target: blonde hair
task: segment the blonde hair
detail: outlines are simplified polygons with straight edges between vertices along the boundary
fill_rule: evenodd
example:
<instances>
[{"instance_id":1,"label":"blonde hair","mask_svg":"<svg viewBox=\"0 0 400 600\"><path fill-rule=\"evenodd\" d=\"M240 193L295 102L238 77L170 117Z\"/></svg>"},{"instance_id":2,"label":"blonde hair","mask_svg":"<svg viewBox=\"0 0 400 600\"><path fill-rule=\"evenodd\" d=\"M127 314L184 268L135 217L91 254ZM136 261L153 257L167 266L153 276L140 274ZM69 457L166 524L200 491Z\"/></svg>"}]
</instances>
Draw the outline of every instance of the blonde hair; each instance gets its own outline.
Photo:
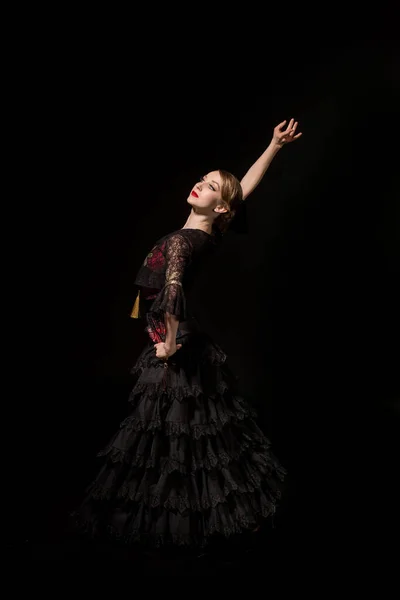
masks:
<instances>
[{"instance_id":1,"label":"blonde hair","mask_svg":"<svg viewBox=\"0 0 400 600\"><path fill-rule=\"evenodd\" d=\"M243 200L243 193L241 185L238 179L228 171L219 169L219 173L222 181L221 194L222 201L228 210L228 212L220 214L215 220L213 226L219 233L224 233L228 227L229 223L234 216L239 205Z\"/></svg>"}]
</instances>

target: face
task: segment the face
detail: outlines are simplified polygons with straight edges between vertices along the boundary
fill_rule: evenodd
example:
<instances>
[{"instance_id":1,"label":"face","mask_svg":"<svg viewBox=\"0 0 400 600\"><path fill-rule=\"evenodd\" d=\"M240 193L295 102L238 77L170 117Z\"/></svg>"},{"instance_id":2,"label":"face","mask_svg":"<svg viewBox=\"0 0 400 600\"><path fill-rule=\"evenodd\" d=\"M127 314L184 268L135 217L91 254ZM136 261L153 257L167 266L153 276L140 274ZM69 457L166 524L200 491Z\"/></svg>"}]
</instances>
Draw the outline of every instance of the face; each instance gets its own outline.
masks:
<instances>
[{"instance_id":1,"label":"face","mask_svg":"<svg viewBox=\"0 0 400 600\"><path fill-rule=\"evenodd\" d=\"M203 214L226 212L226 209L223 204L221 198L221 193L222 181L219 171L212 171L204 176L193 188L187 200L192 207L196 209L196 212Z\"/></svg>"}]
</instances>

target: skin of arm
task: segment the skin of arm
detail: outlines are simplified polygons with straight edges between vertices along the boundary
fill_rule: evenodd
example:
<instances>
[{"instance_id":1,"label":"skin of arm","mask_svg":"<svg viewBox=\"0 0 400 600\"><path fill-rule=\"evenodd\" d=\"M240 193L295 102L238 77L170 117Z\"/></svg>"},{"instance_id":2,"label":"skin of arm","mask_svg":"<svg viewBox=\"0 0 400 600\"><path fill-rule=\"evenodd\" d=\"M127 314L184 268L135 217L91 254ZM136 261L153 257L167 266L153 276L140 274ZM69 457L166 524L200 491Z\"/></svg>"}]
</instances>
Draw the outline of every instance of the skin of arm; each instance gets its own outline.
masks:
<instances>
[{"instance_id":1,"label":"skin of arm","mask_svg":"<svg viewBox=\"0 0 400 600\"><path fill-rule=\"evenodd\" d=\"M272 161L281 148L273 140L269 145L253 165L249 169L240 182L243 190L243 200L245 200L254 190L259 184Z\"/></svg>"},{"instance_id":2,"label":"skin of arm","mask_svg":"<svg viewBox=\"0 0 400 600\"><path fill-rule=\"evenodd\" d=\"M165 345L166 350L170 355L176 351L176 337L179 324L179 320L176 316L166 312L165 315L166 334Z\"/></svg>"},{"instance_id":3,"label":"skin of arm","mask_svg":"<svg viewBox=\"0 0 400 600\"><path fill-rule=\"evenodd\" d=\"M274 158L281 148L285 145L296 140L301 137L302 133L296 133L298 122L293 119L291 119L286 129L282 129L286 125L286 120L277 125L274 129L272 140L267 148L250 168L242 179L241 184L244 200L250 195L259 184Z\"/></svg>"}]
</instances>

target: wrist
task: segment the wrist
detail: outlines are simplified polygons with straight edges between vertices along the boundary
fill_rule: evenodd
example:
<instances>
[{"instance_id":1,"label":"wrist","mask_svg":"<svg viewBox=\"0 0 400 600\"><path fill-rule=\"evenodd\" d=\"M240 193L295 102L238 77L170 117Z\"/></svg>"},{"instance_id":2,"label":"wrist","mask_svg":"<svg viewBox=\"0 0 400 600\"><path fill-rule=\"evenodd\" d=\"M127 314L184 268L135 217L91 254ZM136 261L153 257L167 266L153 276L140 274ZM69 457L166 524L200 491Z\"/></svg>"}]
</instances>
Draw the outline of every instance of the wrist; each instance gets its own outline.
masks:
<instances>
[{"instance_id":1,"label":"wrist","mask_svg":"<svg viewBox=\"0 0 400 600\"><path fill-rule=\"evenodd\" d=\"M166 340L164 344L165 351L169 354L174 352L176 349L176 343L173 341L168 341Z\"/></svg>"},{"instance_id":2,"label":"wrist","mask_svg":"<svg viewBox=\"0 0 400 600\"><path fill-rule=\"evenodd\" d=\"M270 150L275 154L281 149L282 145L278 143L278 141L274 139L272 139L269 146Z\"/></svg>"}]
</instances>

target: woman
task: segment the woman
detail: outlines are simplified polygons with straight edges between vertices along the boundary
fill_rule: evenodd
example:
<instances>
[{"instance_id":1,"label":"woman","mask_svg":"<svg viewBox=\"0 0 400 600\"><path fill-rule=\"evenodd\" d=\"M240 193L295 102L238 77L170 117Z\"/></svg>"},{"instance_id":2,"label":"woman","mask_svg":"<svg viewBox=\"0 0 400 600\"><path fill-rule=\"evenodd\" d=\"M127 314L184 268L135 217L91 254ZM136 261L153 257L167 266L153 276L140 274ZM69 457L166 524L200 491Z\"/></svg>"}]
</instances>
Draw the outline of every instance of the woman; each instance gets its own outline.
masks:
<instances>
[{"instance_id":1,"label":"woman","mask_svg":"<svg viewBox=\"0 0 400 600\"><path fill-rule=\"evenodd\" d=\"M272 142L240 182L231 174L221 170L210 172L193 187L187 200L192 209L184 227L161 238L147 256L136 278L139 291L131 317L146 316L148 334L152 342L143 351L132 371L135 380L130 399L134 410L122 423L106 448L99 454L104 461L101 471L88 489L86 498L75 516L90 533L102 535L107 532L127 542L150 542L154 544L205 545L213 534L225 537L248 530L256 531L263 519L273 514L280 495L279 486L285 472L269 450L269 443L255 423L253 410L236 392L234 378L227 367L225 354L199 327L188 305L185 294L194 278L202 257L216 244L216 231L224 232L239 203L249 196L261 180L272 160L282 146L299 138L302 133L296 133L297 123L292 119L285 130L286 120L275 127Z\"/></svg>"}]
</instances>

